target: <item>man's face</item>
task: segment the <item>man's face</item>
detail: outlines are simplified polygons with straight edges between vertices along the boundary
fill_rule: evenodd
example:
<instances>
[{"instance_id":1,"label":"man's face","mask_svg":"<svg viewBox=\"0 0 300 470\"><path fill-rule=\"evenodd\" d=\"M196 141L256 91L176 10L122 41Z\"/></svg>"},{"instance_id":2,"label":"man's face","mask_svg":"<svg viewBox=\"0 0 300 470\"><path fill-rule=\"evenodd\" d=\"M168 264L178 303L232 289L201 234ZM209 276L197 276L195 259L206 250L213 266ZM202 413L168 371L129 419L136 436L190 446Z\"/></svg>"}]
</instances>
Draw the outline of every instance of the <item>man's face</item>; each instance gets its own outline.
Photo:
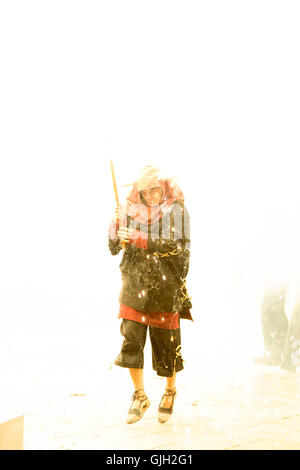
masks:
<instances>
[{"instance_id":1,"label":"man's face","mask_svg":"<svg viewBox=\"0 0 300 470\"><path fill-rule=\"evenodd\" d=\"M157 205L160 203L162 196L162 192L161 188L157 187L159 188L154 188L147 190L141 191L141 194L143 198L146 202L148 206Z\"/></svg>"}]
</instances>

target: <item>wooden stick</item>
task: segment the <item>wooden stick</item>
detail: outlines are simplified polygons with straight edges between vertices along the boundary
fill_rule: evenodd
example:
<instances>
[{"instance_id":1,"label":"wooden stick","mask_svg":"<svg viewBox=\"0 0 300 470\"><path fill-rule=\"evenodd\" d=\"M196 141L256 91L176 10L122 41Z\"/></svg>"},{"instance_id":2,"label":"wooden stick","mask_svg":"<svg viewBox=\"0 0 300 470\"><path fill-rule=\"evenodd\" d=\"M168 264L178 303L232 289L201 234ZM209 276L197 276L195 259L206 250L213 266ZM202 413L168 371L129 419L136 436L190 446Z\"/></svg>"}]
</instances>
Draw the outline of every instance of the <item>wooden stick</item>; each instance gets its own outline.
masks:
<instances>
[{"instance_id":1,"label":"wooden stick","mask_svg":"<svg viewBox=\"0 0 300 470\"><path fill-rule=\"evenodd\" d=\"M119 203L118 192L116 182L114 168L113 162L111 159L110 164L111 171L112 177L114 190L116 202L118 209L119 207Z\"/></svg>"},{"instance_id":2,"label":"wooden stick","mask_svg":"<svg viewBox=\"0 0 300 470\"><path fill-rule=\"evenodd\" d=\"M120 208L118 193L116 181L113 162L114 161L110 160L110 165L112 177L114 190L116 203L118 208ZM126 249L126 242L124 241L122 241L122 246L125 251ZM119 227L120 225L120 219L117 220Z\"/></svg>"}]
</instances>

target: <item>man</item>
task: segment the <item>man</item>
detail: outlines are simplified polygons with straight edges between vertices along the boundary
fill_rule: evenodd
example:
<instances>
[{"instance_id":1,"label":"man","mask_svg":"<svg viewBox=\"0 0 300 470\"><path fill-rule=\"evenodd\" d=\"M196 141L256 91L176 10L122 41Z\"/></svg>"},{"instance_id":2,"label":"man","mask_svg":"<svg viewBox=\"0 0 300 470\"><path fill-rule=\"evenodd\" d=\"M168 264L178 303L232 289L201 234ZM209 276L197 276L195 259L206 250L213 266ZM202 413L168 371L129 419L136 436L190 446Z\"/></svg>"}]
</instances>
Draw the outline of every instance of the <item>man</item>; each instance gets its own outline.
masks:
<instances>
[{"instance_id":1,"label":"man","mask_svg":"<svg viewBox=\"0 0 300 470\"><path fill-rule=\"evenodd\" d=\"M296 372L296 368L299 364L298 351L300 344L300 292L299 283L296 281L296 292L289 321L285 310L287 293L292 284L288 281L268 281L265 285L261 307L261 322L265 349L265 353L262 357L254 359L255 362L263 365L280 366L281 369Z\"/></svg>"},{"instance_id":2,"label":"man","mask_svg":"<svg viewBox=\"0 0 300 470\"><path fill-rule=\"evenodd\" d=\"M144 390L143 373L144 358L143 354L148 327L149 328L152 351L153 368L159 376L166 377L166 389L160 402L158 418L161 423L166 422L172 414L176 391L175 383L176 373L182 370L180 318L192 319L190 312L191 304L188 297L185 282L189 267L189 216L184 204L184 197L179 187L170 179L159 178L157 169L151 166L146 166L138 181L134 183L127 200L128 207L124 217L116 207L114 221L110 228L109 247L112 254L116 255L125 246L120 267L122 274L122 287L119 299L120 303L119 318L122 318L121 331L124 339L121 351L115 362L119 366L128 368L135 389L126 422L130 424L139 421L151 404Z\"/></svg>"}]
</instances>

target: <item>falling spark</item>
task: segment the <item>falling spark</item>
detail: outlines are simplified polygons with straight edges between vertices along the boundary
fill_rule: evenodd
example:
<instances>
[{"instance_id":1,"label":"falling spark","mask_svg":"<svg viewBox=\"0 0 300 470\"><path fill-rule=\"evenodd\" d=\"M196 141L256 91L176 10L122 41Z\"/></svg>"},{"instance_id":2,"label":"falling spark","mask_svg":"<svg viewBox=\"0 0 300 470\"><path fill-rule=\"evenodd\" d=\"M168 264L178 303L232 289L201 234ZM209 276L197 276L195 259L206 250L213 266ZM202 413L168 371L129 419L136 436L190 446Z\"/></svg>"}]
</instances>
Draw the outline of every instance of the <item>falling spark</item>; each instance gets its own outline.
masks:
<instances>
[{"instance_id":1,"label":"falling spark","mask_svg":"<svg viewBox=\"0 0 300 470\"><path fill-rule=\"evenodd\" d=\"M166 280L166 276L164 275L162 276L163 280Z\"/></svg>"}]
</instances>

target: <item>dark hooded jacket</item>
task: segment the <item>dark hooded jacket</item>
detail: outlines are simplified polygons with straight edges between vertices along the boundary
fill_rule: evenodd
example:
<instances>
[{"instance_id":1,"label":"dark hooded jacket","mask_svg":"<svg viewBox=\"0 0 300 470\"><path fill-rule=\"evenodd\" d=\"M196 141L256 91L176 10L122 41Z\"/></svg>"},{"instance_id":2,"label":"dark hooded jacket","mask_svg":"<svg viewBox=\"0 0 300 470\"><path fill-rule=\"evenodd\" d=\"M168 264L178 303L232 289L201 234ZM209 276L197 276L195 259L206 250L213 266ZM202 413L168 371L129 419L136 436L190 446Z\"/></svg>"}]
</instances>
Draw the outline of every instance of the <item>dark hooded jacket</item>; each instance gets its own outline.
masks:
<instances>
[{"instance_id":1,"label":"dark hooded jacket","mask_svg":"<svg viewBox=\"0 0 300 470\"><path fill-rule=\"evenodd\" d=\"M186 286L186 278L189 269L190 243L190 233L189 214L182 201L176 201L172 205L162 212L161 218L152 223L141 223L137 224L135 219L127 215L127 228L135 228L135 235L146 240L143 248L138 246L133 239L124 250L120 268L122 275L122 287L119 298L120 303L141 312L179 312L181 318L192 319L189 311L192 305L188 296ZM109 248L112 255L117 255L122 248L120 239L109 235Z\"/></svg>"}]
</instances>

